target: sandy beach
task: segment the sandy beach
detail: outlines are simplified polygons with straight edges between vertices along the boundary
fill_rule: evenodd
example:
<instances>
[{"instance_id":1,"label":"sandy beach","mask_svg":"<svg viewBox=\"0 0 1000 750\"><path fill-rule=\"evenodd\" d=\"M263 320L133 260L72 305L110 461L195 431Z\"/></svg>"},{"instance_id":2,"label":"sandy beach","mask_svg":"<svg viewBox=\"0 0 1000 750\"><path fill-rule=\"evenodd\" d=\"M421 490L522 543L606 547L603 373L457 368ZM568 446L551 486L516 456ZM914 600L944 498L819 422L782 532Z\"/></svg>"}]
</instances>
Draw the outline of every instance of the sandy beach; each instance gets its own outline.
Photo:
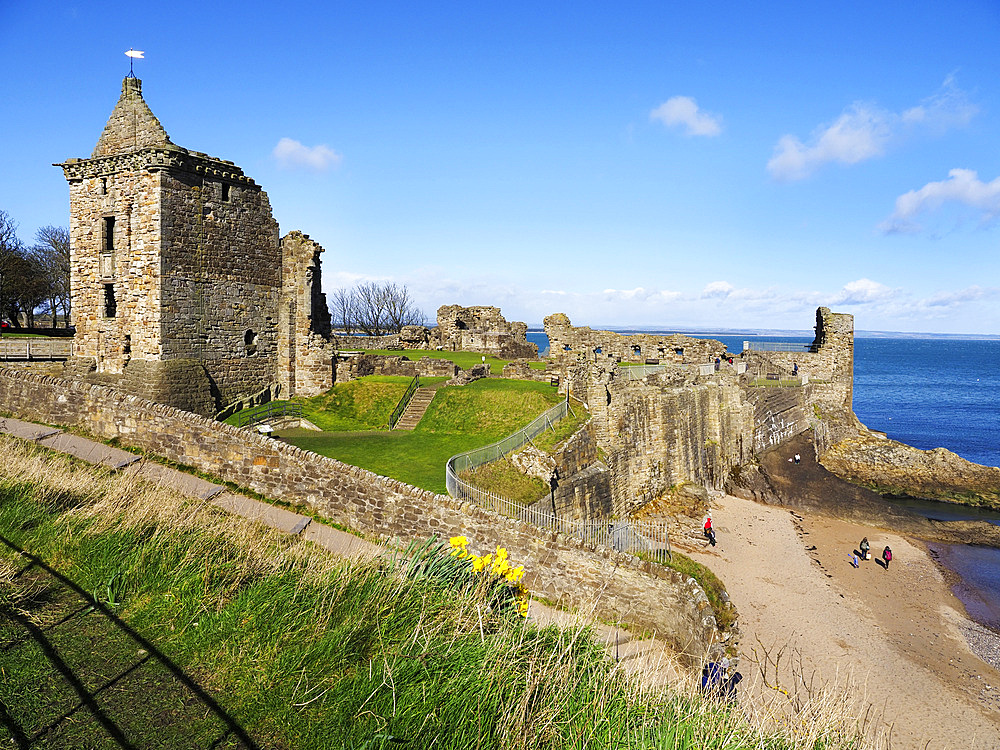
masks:
<instances>
[{"instance_id":1,"label":"sandy beach","mask_svg":"<svg viewBox=\"0 0 1000 750\"><path fill-rule=\"evenodd\" d=\"M975 654L970 646L996 664L997 636L971 622L924 545L878 529L727 496L713 498L712 510L719 543L714 549L697 541L682 551L709 567L723 579L740 616L739 668L746 678L744 694L752 705L780 707L826 690L848 694L851 714L865 722L869 735L882 737L875 747L938 749L1000 749L1000 671ZM894 556L888 571L871 559L854 568L849 559L866 535L875 558L889 544Z\"/></svg>"}]
</instances>

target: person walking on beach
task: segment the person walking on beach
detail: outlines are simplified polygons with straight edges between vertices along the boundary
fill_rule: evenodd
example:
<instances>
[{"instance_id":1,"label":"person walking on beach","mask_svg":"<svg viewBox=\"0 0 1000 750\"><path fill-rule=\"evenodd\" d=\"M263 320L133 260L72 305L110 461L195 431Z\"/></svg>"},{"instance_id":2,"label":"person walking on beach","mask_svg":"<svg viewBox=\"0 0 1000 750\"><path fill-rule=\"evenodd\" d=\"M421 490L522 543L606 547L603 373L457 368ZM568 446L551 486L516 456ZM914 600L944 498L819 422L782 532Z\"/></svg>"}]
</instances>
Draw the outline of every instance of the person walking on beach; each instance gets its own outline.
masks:
<instances>
[{"instance_id":1,"label":"person walking on beach","mask_svg":"<svg viewBox=\"0 0 1000 750\"><path fill-rule=\"evenodd\" d=\"M885 565L885 569L888 570L890 563L892 559L892 552L889 546L886 546L883 551L882 555Z\"/></svg>"},{"instance_id":2,"label":"person walking on beach","mask_svg":"<svg viewBox=\"0 0 1000 750\"><path fill-rule=\"evenodd\" d=\"M870 546L869 542L865 536L859 545L859 549L861 553L861 560L867 560L869 555Z\"/></svg>"},{"instance_id":3,"label":"person walking on beach","mask_svg":"<svg viewBox=\"0 0 1000 750\"><path fill-rule=\"evenodd\" d=\"M712 523L712 519L710 515L708 515L704 525L704 533L712 547L716 546L716 541L715 532Z\"/></svg>"}]
</instances>

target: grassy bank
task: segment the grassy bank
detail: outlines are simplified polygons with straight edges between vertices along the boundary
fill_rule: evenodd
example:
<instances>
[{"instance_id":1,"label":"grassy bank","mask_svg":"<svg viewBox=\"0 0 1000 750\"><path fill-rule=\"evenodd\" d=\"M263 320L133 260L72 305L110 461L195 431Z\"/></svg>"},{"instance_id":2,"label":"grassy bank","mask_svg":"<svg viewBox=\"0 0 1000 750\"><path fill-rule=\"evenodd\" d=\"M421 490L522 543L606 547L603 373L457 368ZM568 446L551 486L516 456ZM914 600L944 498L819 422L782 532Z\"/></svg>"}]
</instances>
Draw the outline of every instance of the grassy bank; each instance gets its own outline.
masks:
<instances>
[{"instance_id":1,"label":"grassy bank","mask_svg":"<svg viewBox=\"0 0 1000 750\"><path fill-rule=\"evenodd\" d=\"M816 739L820 724L797 726L795 737L761 732L723 705L675 692L644 692L582 631L539 630L515 617L489 610L475 594L460 594L438 580L405 575L387 562L356 567L335 560L307 543L269 531L127 477L111 475L8 439L0 439L0 702L0 723L18 748L197 748L682 748L847 748L850 741Z\"/></svg>"},{"instance_id":2,"label":"grassy bank","mask_svg":"<svg viewBox=\"0 0 1000 750\"><path fill-rule=\"evenodd\" d=\"M415 431L343 432L320 433L304 431L285 431L281 436L298 446L434 492L445 493L445 464L450 456L497 441L515 431L558 402L560 397L553 386L536 382L498 379L483 379L461 387L453 386L440 389Z\"/></svg>"}]
</instances>

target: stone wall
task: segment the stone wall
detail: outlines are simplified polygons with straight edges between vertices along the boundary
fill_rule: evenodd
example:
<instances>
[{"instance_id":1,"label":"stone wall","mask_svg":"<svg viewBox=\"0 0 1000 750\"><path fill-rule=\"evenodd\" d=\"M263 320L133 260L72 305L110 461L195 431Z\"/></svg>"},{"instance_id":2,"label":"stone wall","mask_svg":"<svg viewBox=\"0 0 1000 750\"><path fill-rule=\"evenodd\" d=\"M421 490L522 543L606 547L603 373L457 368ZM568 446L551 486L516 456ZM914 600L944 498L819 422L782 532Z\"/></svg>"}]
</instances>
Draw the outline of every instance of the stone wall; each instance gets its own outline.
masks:
<instances>
[{"instance_id":1,"label":"stone wall","mask_svg":"<svg viewBox=\"0 0 1000 750\"><path fill-rule=\"evenodd\" d=\"M621 362L673 364L700 364L713 362L717 358L727 357L726 346L718 341L695 338L681 334L666 335L640 334L625 335L609 331L594 330L588 327L574 327L566 314L558 313L545 317L543 324L550 343L549 357L564 363L591 362Z\"/></svg>"},{"instance_id":2,"label":"stone wall","mask_svg":"<svg viewBox=\"0 0 1000 750\"><path fill-rule=\"evenodd\" d=\"M399 333L383 336L359 336L331 335L331 343L337 351L382 350L397 350L401 348Z\"/></svg>"},{"instance_id":3,"label":"stone wall","mask_svg":"<svg viewBox=\"0 0 1000 750\"><path fill-rule=\"evenodd\" d=\"M768 372L774 372L784 377L791 377L797 364L799 376L807 376L813 387L810 400L824 409L852 411L853 405L853 360L854 342L853 315L831 312L828 308L819 307L816 314L816 334L810 352L763 352L745 351L742 356L748 365L748 372L759 377Z\"/></svg>"},{"instance_id":4,"label":"stone wall","mask_svg":"<svg viewBox=\"0 0 1000 750\"><path fill-rule=\"evenodd\" d=\"M518 359L509 362L502 368L502 377L508 379L529 380L541 382L551 382L554 378L558 378L559 368L547 365L545 369L536 369L531 367L528 359Z\"/></svg>"},{"instance_id":5,"label":"stone wall","mask_svg":"<svg viewBox=\"0 0 1000 750\"><path fill-rule=\"evenodd\" d=\"M321 290L321 255L323 248L303 233L294 231L282 238L282 299L279 323L281 334L278 341L278 382L286 396L315 396L330 389L334 381L334 348L330 340L331 326L330 315L325 296Z\"/></svg>"},{"instance_id":6,"label":"stone wall","mask_svg":"<svg viewBox=\"0 0 1000 750\"><path fill-rule=\"evenodd\" d=\"M577 541L468 505L239 429L100 386L0 369L0 405L16 417L83 429L101 438L118 440L123 446L138 448L289 503L306 505L329 520L386 539L412 540L464 534L480 552L498 543L509 549L511 558L526 565L526 584L534 592L563 603L591 611L603 619L657 632L696 662L717 645L715 621L705 595L693 580L666 568L603 548L591 548Z\"/></svg>"},{"instance_id":7,"label":"stone wall","mask_svg":"<svg viewBox=\"0 0 1000 750\"><path fill-rule=\"evenodd\" d=\"M453 377L461 370L453 362L439 358L423 357L416 361L401 356L362 354L337 363L337 382L346 382L369 375L437 377Z\"/></svg>"},{"instance_id":8,"label":"stone wall","mask_svg":"<svg viewBox=\"0 0 1000 750\"><path fill-rule=\"evenodd\" d=\"M490 306L463 307L458 305L441 306L437 312L437 328L431 332L431 344L448 351L478 351L492 353L503 359L536 358L538 354L537 345L529 343L526 338L527 326L524 322L509 322L503 317L499 308Z\"/></svg>"}]
</instances>

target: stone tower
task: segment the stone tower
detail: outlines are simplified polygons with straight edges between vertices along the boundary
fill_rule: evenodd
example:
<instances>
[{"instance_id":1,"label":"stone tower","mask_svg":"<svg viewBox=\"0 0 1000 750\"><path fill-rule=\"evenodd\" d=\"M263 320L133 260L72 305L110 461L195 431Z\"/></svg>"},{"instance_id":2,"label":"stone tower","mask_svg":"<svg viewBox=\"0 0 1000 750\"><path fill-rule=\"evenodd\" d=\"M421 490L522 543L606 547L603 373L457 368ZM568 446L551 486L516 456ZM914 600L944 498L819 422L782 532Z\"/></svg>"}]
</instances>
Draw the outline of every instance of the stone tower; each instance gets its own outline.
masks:
<instances>
[{"instance_id":1,"label":"stone tower","mask_svg":"<svg viewBox=\"0 0 1000 750\"><path fill-rule=\"evenodd\" d=\"M298 283L319 287L318 260L306 278L293 276L302 264L286 264L291 275L283 279L282 246L266 193L234 163L175 146L142 97L141 80L128 76L123 82L120 97L89 159L70 159L61 164L70 189L71 288L75 359L129 392L205 415L267 387L289 384L288 359L294 363L296 342L278 340L296 330L288 315L322 318L322 312L288 310L288 298L301 296ZM311 364L322 370L313 360L333 352L313 342ZM279 348L283 351L284 374L279 374Z\"/></svg>"}]
</instances>

